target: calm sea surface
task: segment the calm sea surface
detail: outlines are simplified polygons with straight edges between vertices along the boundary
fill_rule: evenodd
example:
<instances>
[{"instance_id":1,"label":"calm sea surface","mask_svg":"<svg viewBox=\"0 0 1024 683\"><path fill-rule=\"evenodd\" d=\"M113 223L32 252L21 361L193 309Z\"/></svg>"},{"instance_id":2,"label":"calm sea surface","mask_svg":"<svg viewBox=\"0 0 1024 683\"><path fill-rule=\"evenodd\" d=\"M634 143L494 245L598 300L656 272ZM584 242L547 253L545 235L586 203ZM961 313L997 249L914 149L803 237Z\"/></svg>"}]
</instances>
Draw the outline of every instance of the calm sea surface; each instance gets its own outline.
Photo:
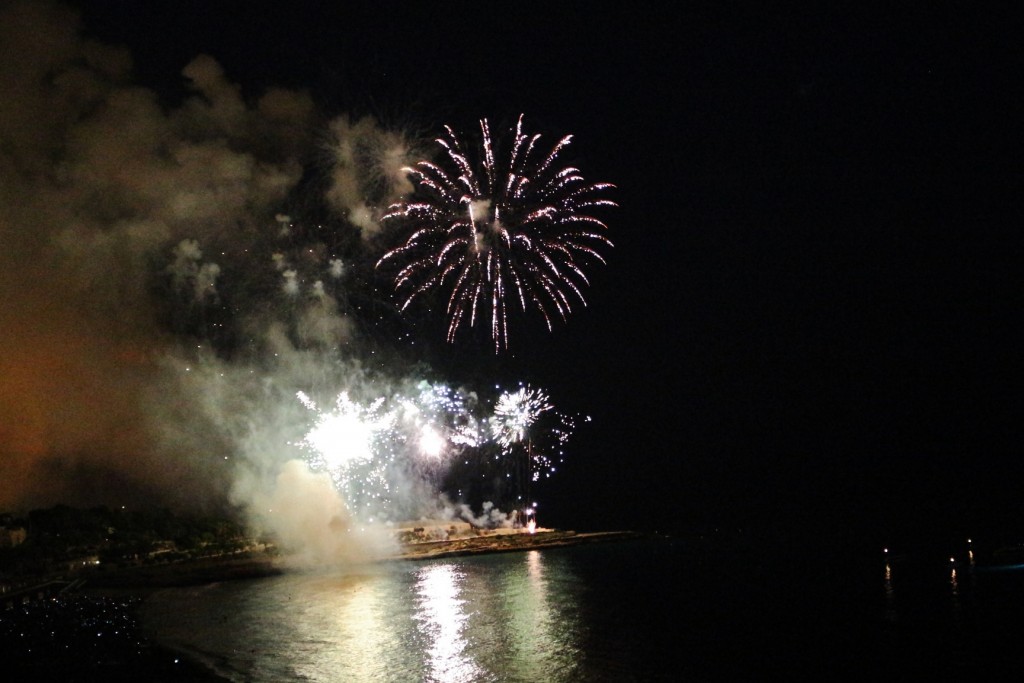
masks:
<instances>
[{"instance_id":1,"label":"calm sea surface","mask_svg":"<svg viewBox=\"0 0 1024 683\"><path fill-rule=\"evenodd\" d=\"M985 569L943 558L865 558L835 561L737 545L648 540L419 562L395 562L342 572L300 574L161 591L146 599L143 622L158 641L197 656L230 680L245 681L601 681L781 679L795 677L870 676L892 681L922 674L937 677L984 675L1023 670L1024 568Z\"/></svg>"}]
</instances>

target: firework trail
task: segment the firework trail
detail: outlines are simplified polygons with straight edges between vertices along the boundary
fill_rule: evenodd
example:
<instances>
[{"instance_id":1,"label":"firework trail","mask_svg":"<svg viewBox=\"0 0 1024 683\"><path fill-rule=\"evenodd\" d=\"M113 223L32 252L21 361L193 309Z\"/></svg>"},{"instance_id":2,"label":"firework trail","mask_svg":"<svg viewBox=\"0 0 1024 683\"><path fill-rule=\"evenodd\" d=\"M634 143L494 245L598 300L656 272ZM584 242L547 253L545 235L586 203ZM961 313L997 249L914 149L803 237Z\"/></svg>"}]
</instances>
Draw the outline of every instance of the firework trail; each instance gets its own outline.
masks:
<instances>
[{"instance_id":1,"label":"firework trail","mask_svg":"<svg viewBox=\"0 0 1024 683\"><path fill-rule=\"evenodd\" d=\"M594 261L605 263L597 248L612 246L603 232L608 227L589 211L616 204L599 196L613 185L606 183L588 184L575 167L558 168L557 157L571 143L572 136L563 137L545 156L536 151L540 135L524 135L520 115L507 159L498 160L487 119L480 120L481 144L475 160L451 127L445 126L446 136L437 140L451 165L448 169L424 160L406 171L425 199L394 203L381 220L399 222L411 232L405 243L382 256L377 267L394 262L402 264L394 278L395 289L402 299L402 310L420 295L432 290L450 290L447 307L449 343L463 324L473 327L478 319L489 315L495 352L508 347L508 301L517 301L524 312L531 306L540 311L550 331L555 315L565 321L575 301L586 304L581 289L590 283L583 268Z\"/></svg>"}]
</instances>

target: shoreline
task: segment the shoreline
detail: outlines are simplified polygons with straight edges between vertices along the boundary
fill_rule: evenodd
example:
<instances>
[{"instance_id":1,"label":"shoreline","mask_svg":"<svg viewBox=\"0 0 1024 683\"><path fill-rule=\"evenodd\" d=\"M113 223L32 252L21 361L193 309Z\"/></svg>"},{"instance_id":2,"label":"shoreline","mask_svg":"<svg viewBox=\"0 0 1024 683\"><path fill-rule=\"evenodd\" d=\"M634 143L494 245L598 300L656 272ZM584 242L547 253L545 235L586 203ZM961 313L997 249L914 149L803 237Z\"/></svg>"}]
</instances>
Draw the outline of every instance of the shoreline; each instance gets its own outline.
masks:
<instances>
[{"instance_id":1,"label":"shoreline","mask_svg":"<svg viewBox=\"0 0 1024 683\"><path fill-rule=\"evenodd\" d=\"M120 568L108 571L103 570L81 577L86 579L84 590L88 592L129 592L143 595L162 588L198 585L223 581L258 578L280 575L294 568L286 556L259 553L250 553L231 557L205 558L167 564ZM373 562L409 561L565 547L594 543L633 540L649 537L647 533L630 531L578 532L567 530L553 530L545 529L532 533L515 533L493 534L436 541L426 541L404 544L398 554L378 559Z\"/></svg>"},{"instance_id":2,"label":"shoreline","mask_svg":"<svg viewBox=\"0 0 1024 683\"><path fill-rule=\"evenodd\" d=\"M504 534L452 539L443 541L423 542L406 545L402 554L390 559L405 560L415 560L440 558L563 547L602 542L633 540L648 537L648 534L632 531L578 532L547 529L543 529L533 533Z\"/></svg>"}]
</instances>

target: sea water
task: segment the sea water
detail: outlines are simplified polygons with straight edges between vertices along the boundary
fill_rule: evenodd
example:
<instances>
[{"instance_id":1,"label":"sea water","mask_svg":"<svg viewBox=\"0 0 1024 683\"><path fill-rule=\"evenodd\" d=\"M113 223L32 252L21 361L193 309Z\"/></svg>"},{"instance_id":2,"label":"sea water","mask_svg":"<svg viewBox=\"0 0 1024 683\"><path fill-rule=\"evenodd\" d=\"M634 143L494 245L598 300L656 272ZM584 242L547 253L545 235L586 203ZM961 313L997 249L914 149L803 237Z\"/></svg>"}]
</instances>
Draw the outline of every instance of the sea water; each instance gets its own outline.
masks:
<instances>
[{"instance_id":1,"label":"sea water","mask_svg":"<svg viewBox=\"0 0 1024 683\"><path fill-rule=\"evenodd\" d=\"M238 681L532 681L771 680L795 677L869 676L894 681L916 674L944 677L992 674L1024 665L1018 645L1024 613L1024 570L992 569L927 561L907 563L880 557L865 561L815 563L813 557L773 556L742 546L656 539L422 561L403 561L159 591L145 600L143 622L156 640L202 660L226 678Z\"/></svg>"}]
</instances>

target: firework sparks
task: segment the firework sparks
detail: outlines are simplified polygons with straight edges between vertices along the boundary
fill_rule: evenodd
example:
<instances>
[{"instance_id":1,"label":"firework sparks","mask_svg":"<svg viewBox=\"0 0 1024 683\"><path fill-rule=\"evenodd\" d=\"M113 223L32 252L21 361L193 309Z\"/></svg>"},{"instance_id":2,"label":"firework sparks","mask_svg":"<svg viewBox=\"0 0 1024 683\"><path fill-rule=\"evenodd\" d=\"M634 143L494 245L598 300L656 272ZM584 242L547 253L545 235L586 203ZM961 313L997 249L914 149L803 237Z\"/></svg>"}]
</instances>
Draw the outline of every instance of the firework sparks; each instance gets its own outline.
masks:
<instances>
[{"instance_id":1,"label":"firework sparks","mask_svg":"<svg viewBox=\"0 0 1024 683\"><path fill-rule=\"evenodd\" d=\"M465 465L472 461L483 466L496 445L500 449L495 466L513 469L520 487L539 480L542 472L549 477L564 454L561 449L571 435L574 425L572 418L554 410L545 391L528 386L499 394L489 415L478 417L475 396L424 381L407 390L355 399L347 390L339 393L330 409L323 409L303 391L296 397L316 418L305 436L295 445L307 453L305 460L312 470L328 473L353 514L364 519L396 520L421 513L414 508L418 501L403 500L405 492L424 489L409 485L412 479L440 494L436 487L445 476L455 455L466 454ZM543 425L536 423L545 415L554 416Z\"/></svg>"},{"instance_id":2,"label":"firework sparks","mask_svg":"<svg viewBox=\"0 0 1024 683\"><path fill-rule=\"evenodd\" d=\"M331 410L323 410L306 393L298 392L298 400L316 416L315 422L297 446L307 453L306 461L314 471L328 472L338 490L343 492L351 511L363 517L385 519L416 512L406 508L414 502L400 499L411 476L423 481L436 474L447 453L478 444L481 440L479 423L471 414L466 395L442 385L434 385L423 381L410 392L395 392L362 401L353 398L345 390L338 395Z\"/></svg>"},{"instance_id":3,"label":"firework sparks","mask_svg":"<svg viewBox=\"0 0 1024 683\"><path fill-rule=\"evenodd\" d=\"M438 140L452 166L449 170L424 160L406 171L426 200L396 202L381 219L401 221L412 231L405 243L381 257L378 267L393 260L403 264L393 281L404 309L421 294L435 289L450 290L447 307L449 343L464 322L470 327L489 314L495 353L508 346L508 302L517 300L524 313L530 306L540 311L550 331L556 315L565 321L575 302L586 303L581 290L590 283L583 268L594 261L605 263L597 248L612 246L604 233L608 226L588 212L595 208L616 205L599 195L614 186L606 183L588 184L574 167L557 168L557 157L570 144L571 136L563 137L545 156L536 152L539 135L524 135L520 115L507 159L498 161L487 119L480 120L481 146L475 163L453 128L445 126L447 136Z\"/></svg>"},{"instance_id":4,"label":"firework sparks","mask_svg":"<svg viewBox=\"0 0 1024 683\"><path fill-rule=\"evenodd\" d=\"M394 474L392 470L398 458L407 447L415 448L416 438L410 435L422 430L417 426L410 428L401 418L407 413L405 400L388 401L385 397L378 397L366 405L353 400L346 391L339 394L332 411L323 411L305 393L299 392L298 399L318 416L311 429L297 445L309 454L307 460L313 470L328 472L337 489L343 492L351 511L369 518L378 517L395 504L392 499Z\"/></svg>"},{"instance_id":5,"label":"firework sparks","mask_svg":"<svg viewBox=\"0 0 1024 683\"><path fill-rule=\"evenodd\" d=\"M505 448L511 447L515 443L521 442L525 439L530 428L543 413L553 409L544 391L526 386L514 392L505 392L499 398L495 406L492 427L495 440Z\"/></svg>"},{"instance_id":6,"label":"firework sparks","mask_svg":"<svg viewBox=\"0 0 1024 683\"><path fill-rule=\"evenodd\" d=\"M519 489L519 497L529 493L531 484L538 481L543 473L548 478L556 470L555 459L561 462L563 454L562 448L569 438L575 425L572 417L555 411L547 395L543 390L521 385L518 390L504 392L497 400L491 420L492 437L500 446L505 457L513 463L513 470ZM555 425L540 429L537 423L547 413L554 418ZM516 445L522 445L522 459L515 457ZM534 442L536 436L539 440L536 449Z\"/></svg>"},{"instance_id":7,"label":"firework sparks","mask_svg":"<svg viewBox=\"0 0 1024 683\"><path fill-rule=\"evenodd\" d=\"M351 399L346 391L337 396L334 412L323 412L304 392L298 392L298 399L310 410L317 413L317 419L313 428L309 431L300 444L315 455L314 464L333 473L342 472L352 464L370 461L374 456L374 443L381 434L391 430L395 420L395 416L382 410L383 399L376 400L368 407L362 407Z\"/></svg>"},{"instance_id":8,"label":"firework sparks","mask_svg":"<svg viewBox=\"0 0 1024 683\"><path fill-rule=\"evenodd\" d=\"M531 469L530 478L533 483L539 481L542 475L547 479L557 471L557 463L564 462L565 453L564 449L571 438L576 428L576 423L573 416L556 412L557 424L548 430L549 441L544 449L531 449L530 455L531 461ZM586 422L591 418L587 417Z\"/></svg>"}]
</instances>

